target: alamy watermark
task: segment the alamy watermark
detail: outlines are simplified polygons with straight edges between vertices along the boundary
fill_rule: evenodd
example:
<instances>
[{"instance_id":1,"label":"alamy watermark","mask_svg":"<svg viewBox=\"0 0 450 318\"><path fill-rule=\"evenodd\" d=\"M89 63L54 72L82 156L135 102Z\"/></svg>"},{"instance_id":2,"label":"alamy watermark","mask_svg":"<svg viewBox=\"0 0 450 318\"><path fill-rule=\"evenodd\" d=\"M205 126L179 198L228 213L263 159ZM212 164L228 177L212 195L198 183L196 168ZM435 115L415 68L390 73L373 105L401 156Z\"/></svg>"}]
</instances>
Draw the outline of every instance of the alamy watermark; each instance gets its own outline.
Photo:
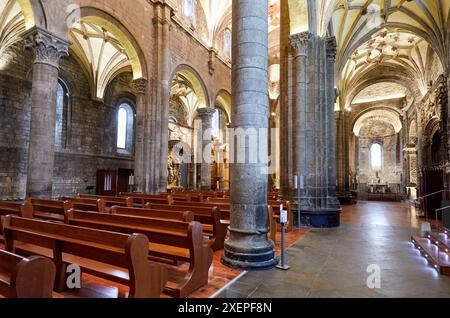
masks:
<instances>
[{"instance_id":1,"label":"alamy watermark","mask_svg":"<svg viewBox=\"0 0 450 318\"><path fill-rule=\"evenodd\" d=\"M210 164L214 163L221 164L260 164L260 174L272 174L276 172L277 164L277 159L276 154L277 150L275 141L281 133L279 128L248 128L227 128L220 141L214 137L214 132L212 128L205 131L201 129L196 130L194 138L197 146L193 149L181 141L172 148L172 153L174 160L178 163L183 163ZM269 138L273 141L269 150ZM195 128L202 125L194 125Z\"/></svg>"},{"instance_id":2,"label":"alamy watermark","mask_svg":"<svg viewBox=\"0 0 450 318\"><path fill-rule=\"evenodd\" d=\"M369 275L367 279L366 284L369 289L381 289L381 267L376 264L372 264L368 266L367 271Z\"/></svg>"}]
</instances>

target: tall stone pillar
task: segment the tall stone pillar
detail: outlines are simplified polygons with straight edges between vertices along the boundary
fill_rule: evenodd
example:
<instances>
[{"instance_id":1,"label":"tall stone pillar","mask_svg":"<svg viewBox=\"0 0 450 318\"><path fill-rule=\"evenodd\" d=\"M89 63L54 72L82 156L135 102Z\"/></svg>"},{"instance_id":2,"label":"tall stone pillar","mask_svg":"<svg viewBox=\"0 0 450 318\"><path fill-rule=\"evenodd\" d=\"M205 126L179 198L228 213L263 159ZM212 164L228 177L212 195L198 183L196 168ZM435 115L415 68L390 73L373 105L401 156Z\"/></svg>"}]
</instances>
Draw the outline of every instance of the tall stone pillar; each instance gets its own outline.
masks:
<instances>
[{"instance_id":1,"label":"tall stone pillar","mask_svg":"<svg viewBox=\"0 0 450 318\"><path fill-rule=\"evenodd\" d=\"M337 178L336 145L335 114L335 107L337 96L335 86L335 67L337 48L337 43L335 37L326 38L326 88L327 100L325 108L326 130L326 148L329 153L325 156L328 170L327 189L327 201L326 205L335 207L340 206L337 197Z\"/></svg>"},{"instance_id":2,"label":"tall stone pillar","mask_svg":"<svg viewBox=\"0 0 450 318\"><path fill-rule=\"evenodd\" d=\"M142 78L134 81L133 84L136 95L136 131L135 154L135 181L136 191L140 193L146 192L147 188L146 161L147 163L146 152L147 154L146 148L148 147L148 143L146 131L146 124L148 120L147 111L148 113L146 95L148 81Z\"/></svg>"},{"instance_id":3,"label":"tall stone pillar","mask_svg":"<svg viewBox=\"0 0 450 318\"><path fill-rule=\"evenodd\" d=\"M160 147L161 165L159 185L159 191L163 192L167 191L168 179L168 165L169 133L168 129L169 121L170 86L171 82L170 75L170 26L169 22L170 16L170 8L166 6L164 9L161 30L160 72L161 105L161 143Z\"/></svg>"},{"instance_id":4,"label":"tall stone pillar","mask_svg":"<svg viewBox=\"0 0 450 318\"><path fill-rule=\"evenodd\" d=\"M293 157L294 175L289 177L293 180L295 175L305 181L308 175L308 168L313 167L315 160L313 150L308 150L308 139L314 136L312 129L312 125L308 124L308 111L307 107L308 89L308 71L307 60L311 38L314 36L309 31L290 36L290 43L292 47L293 57L293 75L291 79L292 90L293 122L292 128L293 138L293 144L295 148L292 153ZM297 190L293 189L291 193L293 200L298 208L311 208L310 195L307 188ZM295 181L293 183L295 188Z\"/></svg>"},{"instance_id":5,"label":"tall stone pillar","mask_svg":"<svg viewBox=\"0 0 450 318\"><path fill-rule=\"evenodd\" d=\"M336 195L336 149L334 107L335 103L334 72L336 45L335 39L320 37L307 31L289 36L291 50L284 53L291 56L289 84L286 108L290 110L291 116L287 116L287 121L291 123L292 133L288 132L284 136L293 146L292 152L283 153L284 161L293 166L292 175L288 171L288 176L281 177L285 184L281 195L294 203L294 208L299 214L297 220L301 219L302 223L314 227L332 227L340 225L340 207ZM298 179L298 189L295 189L295 175Z\"/></svg>"},{"instance_id":6,"label":"tall stone pillar","mask_svg":"<svg viewBox=\"0 0 450 318\"><path fill-rule=\"evenodd\" d=\"M24 35L26 42L25 48L31 51L35 56L33 67L31 106L31 123L29 144L28 163L27 184L26 191L27 197L42 198L51 198L52 196L55 143L55 134L56 112L57 96L56 96L59 68L59 64L61 57L68 55L68 42L40 28L34 28Z\"/></svg>"},{"instance_id":7,"label":"tall stone pillar","mask_svg":"<svg viewBox=\"0 0 450 318\"><path fill-rule=\"evenodd\" d=\"M238 149L234 143L234 155L230 160L231 206L231 214L229 231L230 235L225 244L225 249L222 261L226 266L251 270L272 268L277 264L274 253L274 243L268 239L268 207L267 203L268 169L267 157L268 153L268 139L266 135L257 137L255 142L247 142ZM268 0L233 0L232 4L233 40L232 83L232 125L234 130L248 131L250 129L259 131L268 129L269 107L268 84ZM236 162L236 151L245 152L245 162ZM250 159L250 154L261 153L256 163Z\"/></svg>"},{"instance_id":8,"label":"tall stone pillar","mask_svg":"<svg viewBox=\"0 0 450 318\"><path fill-rule=\"evenodd\" d=\"M202 150L201 173L201 184L200 186L202 190L211 190L212 187L211 180L212 149L211 145L212 141L212 121L216 110L211 108L201 108L197 111L199 115L202 122Z\"/></svg>"}]
</instances>

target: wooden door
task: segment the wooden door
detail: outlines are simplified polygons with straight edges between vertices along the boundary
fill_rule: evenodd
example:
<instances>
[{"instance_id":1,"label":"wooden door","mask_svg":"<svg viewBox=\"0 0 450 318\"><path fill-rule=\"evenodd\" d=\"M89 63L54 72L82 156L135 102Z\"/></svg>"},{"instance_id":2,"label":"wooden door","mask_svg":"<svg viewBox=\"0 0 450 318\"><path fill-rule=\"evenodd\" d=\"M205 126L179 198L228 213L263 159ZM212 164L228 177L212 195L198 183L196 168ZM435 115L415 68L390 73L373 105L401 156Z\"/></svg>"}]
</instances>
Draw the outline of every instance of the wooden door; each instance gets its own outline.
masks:
<instances>
[{"instance_id":1,"label":"wooden door","mask_svg":"<svg viewBox=\"0 0 450 318\"><path fill-rule=\"evenodd\" d=\"M115 170L98 170L97 175L97 195L104 196L116 196L117 192L117 171Z\"/></svg>"},{"instance_id":2,"label":"wooden door","mask_svg":"<svg viewBox=\"0 0 450 318\"><path fill-rule=\"evenodd\" d=\"M122 192L127 193L132 191L133 184L130 184L130 177L134 175L134 171L129 169L119 169L118 172L117 194L117 195Z\"/></svg>"}]
</instances>

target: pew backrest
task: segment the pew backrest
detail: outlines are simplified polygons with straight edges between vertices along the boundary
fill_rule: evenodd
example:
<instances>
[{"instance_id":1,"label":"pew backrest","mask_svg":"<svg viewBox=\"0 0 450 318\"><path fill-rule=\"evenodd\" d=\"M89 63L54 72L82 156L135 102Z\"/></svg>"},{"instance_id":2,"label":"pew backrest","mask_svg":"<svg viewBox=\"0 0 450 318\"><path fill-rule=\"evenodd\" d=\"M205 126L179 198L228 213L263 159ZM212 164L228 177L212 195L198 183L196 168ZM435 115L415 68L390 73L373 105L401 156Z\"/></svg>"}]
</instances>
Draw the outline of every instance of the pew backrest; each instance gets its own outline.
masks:
<instances>
[{"instance_id":1,"label":"pew backrest","mask_svg":"<svg viewBox=\"0 0 450 318\"><path fill-rule=\"evenodd\" d=\"M120 193L119 195L122 197L128 197L132 198L134 205L138 205L138 206L142 207L147 203L168 204L173 204L173 198L171 194L166 194L152 195L136 193L131 194L129 193Z\"/></svg>"},{"instance_id":2,"label":"pew backrest","mask_svg":"<svg viewBox=\"0 0 450 318\"><path fill-rule=\"evenodd\" d=\"M66 201L45 200L30 198L26 201L33 206L33 218L63 222L66 212L72 208L72 204L70 202Z\"/></svg>"},{"instance_id":3,"label":"pew backrest","mask_svg":"<svg viewBox=\"0 0 450 318\"><path fill-rule=\"evenodd\" d=\"M32 218L33 214L33 206L28 202L22 203L16 202L0 201L0 216L5 216L10 214L15 215L16 215L28 218Z\"/></svg>"},{"instance_id":4,"label":"pew backrest","mask_svg":"<svg viewBox=\"0 0 450 318\"><path fill-rule=\"evenodd\" d=\"M85 199L97 199L95 200L101 199L104 201L106 208L109 208L113 206L118 206L133 207L133 198L129 197L118 197L100 196L84 194L78 194L78 198Z\"/></svg>"},{"instance_id":5,"label":"pew backrest","mask_svg":"<svg viewBox=\"0 0 450 318\"><path fill-rule=\"evenodd\" d=\"M188 211L181 211L159 210L155 210L140 208L133 208L114 206L111 210L111 214L123 215L128 216L147 218L167 219L171 220L175 220L185 222L190 222L194 221L194 216L192 212Z\"/></svg>"},{"instance_id":6,"label":"pew backrest","mask_svg":"<svg viewBox=\"0 0 450 318\"><path fill-rule=\"evenodd\" d=\"M59 197L60 201L67 201L71 204L71 208L78 210L95 212L104 213L106 212L106 204L104 199L88 198L77 198Z\"/></svg>"}]
</instances>

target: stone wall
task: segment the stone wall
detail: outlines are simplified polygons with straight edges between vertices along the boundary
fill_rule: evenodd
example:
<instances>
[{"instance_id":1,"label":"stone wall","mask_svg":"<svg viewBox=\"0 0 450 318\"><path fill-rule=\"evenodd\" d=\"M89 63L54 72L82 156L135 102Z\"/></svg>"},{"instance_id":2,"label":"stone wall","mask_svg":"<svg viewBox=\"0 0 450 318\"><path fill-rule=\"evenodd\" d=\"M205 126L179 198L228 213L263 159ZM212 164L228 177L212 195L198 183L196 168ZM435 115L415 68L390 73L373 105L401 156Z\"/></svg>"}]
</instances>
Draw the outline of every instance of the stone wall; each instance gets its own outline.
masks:
<instances>
[{"instance_id":1,"label":"stone wall","mask_svg":"<svg viewBox=\"0 0 450 318\"><path fill-rule=\"evenodd\" d=\"M23 43L19 42L8 49L0 58L0 149L0 199L16 199L24 196L25 192L27 168L28 156L28 143L30 127L31 93L31 83L26 80L27 75L30 65L23 52Z\"/></svg>"},{"instance_id":2,"label":"stone wall","mask_svg":"<svg viewBox=\"0 0 450 318\"><path fill-rule=\"evenodd\" d=\"M117 103L122 97L134 102L131 86L132 77L128 72L120 76L109 85L104 102L90 100L89 84L80 66L72 56L61 61L60 78L66 84L69 94L68 101L63 112L66 127L58 132L66 134L64 143L58 142L55 153L53 195L56 197L62 195L70 196L85 191L87 186L96 186L96 169L132 169L134 165L133 155L124 156L117 153L116 148L117 110ZM4 67L0 72L0 147L0 199L23 199L25 195L28 153L28 143L30 127L30 103L31 85L28 72L31 68L31 57L23 51L23 43L19 42L7 50L0 58L1 63ZM56 136L56 140L60 140L62 136Z\"/></svg>"}]
</instances>

